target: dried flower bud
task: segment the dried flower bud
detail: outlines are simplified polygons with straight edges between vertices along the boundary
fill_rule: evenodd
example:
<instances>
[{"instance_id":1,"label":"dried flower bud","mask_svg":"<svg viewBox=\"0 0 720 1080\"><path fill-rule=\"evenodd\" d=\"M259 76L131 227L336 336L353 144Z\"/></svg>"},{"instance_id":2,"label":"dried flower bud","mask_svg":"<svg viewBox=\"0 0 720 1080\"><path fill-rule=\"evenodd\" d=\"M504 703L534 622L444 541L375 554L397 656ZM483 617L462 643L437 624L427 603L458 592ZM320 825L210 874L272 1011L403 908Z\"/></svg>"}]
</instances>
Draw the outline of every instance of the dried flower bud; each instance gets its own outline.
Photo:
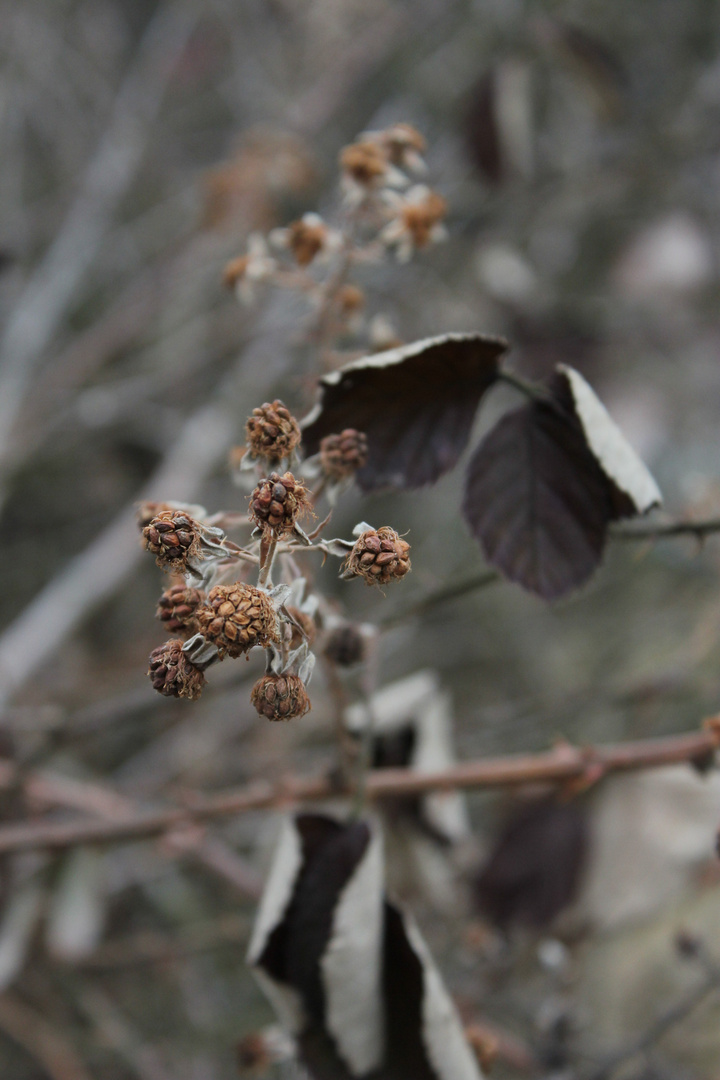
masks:
<instances>
[{"instance_id":1,"label":"dried flower bud","mask_svg":"<svg viewBox=\"0 0 720 1080\"><path fill-rule=\"evenodd\" d=\"M144 529L142 533L146 548L156 556L157 565L165 570L176 573L186 573L189 559L202 559L201 542L201 526L195 519L181 511L168 510L157 514Z\"/></svg>"},{"instance_id":2,"label":"dried flower bud","mask_svg":"<svg viewBox=\"0 0 720 1080\"><path fill-rule=\"evenodd\" d=\"M216 646L221 656L239 657L255 646L265 646L278 639L277 615L267 592L242 582L236 582L230 586L219 585L210 590L206 604L198 609L196 619L198 627L206 639Z\"/></svg>"},{"instance_id":3,"label":"dried flower bud","mask_svg":"<svg viewBox=\"0 0 720 1080\"><path fill-rule=\"evenodd\" d=\"M301 480L297 480L289 471L282 476L272 472L268 478L260 481L250 497L250 516L259 527L270 531L277 537L292 530L298 517L304 512L308 510L310 505L307 490Z\"/></svg>"},{"instance_id":4,"label":"dried flower bud","mask_svg":"<svg viewBox=\"0 0 720 1080\"><path fill-rule=\"evenodd\" d=\"M298 628L289 623L285 623L285 626L290 632L288 644L290 649L293 650L301 646L305 640L310 647L313 643L316 636L316 626L314 620L309 614L294 606L288 606L287 611L304 632L305 637L299 632Z\"/></svg>"},{"instance_id":5,"label":"dried flower bud","mask_svg":"<svg viewBox=\"0 0 720 1080\"><path fill-rule=\"evenodd\" d=\"M302 680L296 675L289 674L279 675L268 673L256 682L251 693L251 701L260 715L274 721L289 720L304 715L311 707L309 699Z\"/></svg>"},{"instance_id":6,"label":"dried flower bud","mask_svg":"<svg viewBox=\"0 0 720 1080\"><path fill-rule=\"evenodd\" d=\"M148 674L152 682L154 689L165 696L182 697L194 700L199 697L205 684L204 673L190 661L182 651L184 641L177 639L172 639L157 648L150 654Z\"/></svg>"},{"instance_id":7,"label":"dried flower bud","mask_svg":"<svg viewBox=\"0 0 720 1080\"><path fill-rule=\"evenodd\" d=\"M362 290L356 286L351 284L345 284L338 289L334 299L334 302L342 318L350 318L358 314L363 309L365 302L365 296Z\"/></svg>"},{"instance_id":8,"label":"dried flower bud","mask_svg":"<svg viewBox=\"0 0 720 1080\"><path fill-rule=\"evenodd\" d=\"M408 554L410 546L406 541L402 540L396 531L386 526L377 530L371 529L362 533L355 544L346 561L343 577L362 576L368 585L383 585L404 577L411 568L410 560Z\"/></svg>"},{"instance_id":9,"label":"dried flower bud","mask_svg":"<svg viewBox=\"0 0 720 1080\"><path fill-rule=\"evenodd\" d=\"M407 261L416 249L422 249L445 238L447 234L442 222L447 213L447 203L439 194L422 185L417 185L403 196L396 195L388 196L394 206L394 219L381 231L380 240L389 245L396 245L398 258L402 261Z\"/></svg>"},{"instance_id":10,"label":"dried flower bud","mask_svg":"<svg viewBox=\"0 0 720 1080\"><path fill-rule=\"evenodd\" d=\"M389 160L393 165L403 168L410 166L417 168L419 159L425 152L427 147L426 140L419 131L411 125L403 122L399 122L377 134L378 141L385 151Z\"/></svg>"},{"instance_id":11,"label":"dried flower bud","mask_svg":"<svg viewBox=\"0 0 720 1080\"><path fill-rule=\"evenodd\" d=\"M263 1076L271 1066L273 1060L269 1052L266 1039L260 1031L248 1035L241 1039L236 1048L236 1057L238 1070L241 1077L248 1077Z\"/></svg>"},{"instance_id":12,"label":"dried flower bud","mask_svg":"<svg viewBox=\"0 0 720 1080\"><path fill-rule=\"evenodd\" d=\"M248 254L231 259L225 266L223 272L223 284L229 288L234 288L245 275L247 271L250 260Z\"/></svg>"},{"instance_id":13,"label":"dried flower bud","mask_svg":"<svg viewBox=\"0 0 720 1080\"><path fill-rule=\"evenodd\" d=\"M156 617L162 621L171 632L176 633L182 632L190 636L197 631L196 616L197 609L205 600L204 593L199 589L178 584L164 591L159 600Z\"/></svg>"},{"instance_id":14,"label":"dried flower bud","mask_svg":"<svg viewBox=\"0 0 720 1080\"><path fill-rule=\"evenodd\" d=\"M348 623L335 627L327 636L324 651L325 656L332 662L341 667L349 667L361 662L365 659L366 642L362 633L355 625Z\"/></svg>"},{"instance_id":15,"label":"dried flower bud","mask_svg":"<svg viewBox=\"0 0 720 1080\"><path fill-rule=\"evenodd\" d=\"M365 141L347 145L340 153L340 163L343 173L356 184L365 188L373 187L385 178L388 168L388 161L382 150L374 141Z\"/></svg>"},{"instance_id":16,"label":"dried flower bud","mask_svg":"<svg viewBox=\"0 0 720 1080\"><path fill-rule=\"evenodd\" d=\"M297 263L302 267L308 266L326 247L328 240L328 228L317 215L308 215L290 224L287 230L287 246L292 253Z\"/></svg>"},{"instance_id":17,"label":"dried flower bud","mask_svg":"<svg viewBox=\"0 0 720 1080\"><path fill-rule=\"evenodd\" d=\"M355 472L366 464L368 451L366 435L353 429L349 428L344 430L338 435L328 435L320 441L320 459L322 468L327 478L333 481L340 481L352 476Z\"/></svg>"},{"instance_id":18,"label":"dried flower bud","mask_svg":"<svg viewBox=\"0 0 720 1080\"><path fill-rule=\"evenodd\" d=\"M272 464L276 464L292 455L300 443L301 435L298 423L280 400L276 400L271 403L265 403L260 407L254 409L246 424L246 437L250 454L254 457L263 457Z\"/></svg>"}]
</instances>

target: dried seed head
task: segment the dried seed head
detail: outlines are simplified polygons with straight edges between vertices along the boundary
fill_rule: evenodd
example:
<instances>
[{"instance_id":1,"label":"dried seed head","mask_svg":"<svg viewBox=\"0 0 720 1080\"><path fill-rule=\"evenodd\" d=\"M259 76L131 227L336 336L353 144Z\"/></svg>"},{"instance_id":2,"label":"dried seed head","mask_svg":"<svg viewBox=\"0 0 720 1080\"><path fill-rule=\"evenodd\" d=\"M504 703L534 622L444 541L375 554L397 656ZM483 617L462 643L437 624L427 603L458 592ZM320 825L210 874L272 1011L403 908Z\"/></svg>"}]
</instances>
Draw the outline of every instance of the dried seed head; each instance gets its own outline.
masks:
<instances>
[{"instance_id":1,"label":"dried seed head","mask_svg":"<svg viewBox=\"0 0 720 1080\"><path fill-rule=\"evenodd\" d=\"M355 472L366 464L368 447L365 434L351 428L343 430L339 435L328 435L320 441L320 459L323 472L330 481L340 481L352 476Z\"/></svg>"},{"instance_id":2,"label":"dried seed head","mask_svg":"<svg viewBox=\"0 0 720 1080\"><path fill-rule=\"evenodd\" d=\"M142 533L146 549L156 556L157 565L165 570L176 573L184 573L188 568L188 559L202 559L201 544L201 524L182 511L169 510L160 512L143 529Z\"/></svg>"},{"instance_id":3,"label":"dried seed head","mask_svg":"<svg viewBox=\"0 0 720 1080\"><path fill-rule=\"evenodd\" d=\"M240 1077L259 1077L265 1075L273 1062L266 1040L261 1031L246 1035L236 1046L236 1058Z\"/></svg>"},{"instance_id":4,"label":"dried seed head","mask_svg":"<svg viewBox=\"0 0 720 1080\"><path fill-rule=\"evenodd\" d=\"M344 284L337 291L334 302L342 318L350 318L358 314L363 309L365 302L365 295L361 289L354 285L350 284Z\"/></svg>"},{"instance_id":5,"label":"dried seed head","mask_svg":"<svg viewBox=\"0 0 720 1080\"><path fill-rule=\"evenodd\" d=\"M288 637L288 645L289 649L293 650L301 646L305 640L310 647L313 643L316 636L316 626L314 620L309 614L294 606L288 606L287 611L303 630L305 635L305 638L296 627L286 621L283 628L289 632Z\"/></svg>"},{"instance_id":6,"label":"dried seed head","mask_svg":"<svg viewBox=\"0 0 720 1080\"><path fill-rule=\"evenodd\" d=\"M348 623L335 627L327 636L324 651L325 656L332 662L341 667L349 667L361 662L365 659L366 642L363 635L355 625Z\"/></svg>"},{"instance_id":7,"label":"dried seed head","mask_svg":"<svg viewBox=\"0 0 720 1080\"><path fill-rule=\"evenodd\" d=\"M271 403L264 403L261 407L254 409L246 424L246 434L249 451L253 457L263 457L272 464L276 464L291 456L300 443L301 435L298 423L280 400L276 400Z\"/></svg>"},{"instance_id":8,"label":"dried seed head","mask_svg":"<svg viewBox=\"0 0 720 1080\"><path fill-rule=\"evenodd\" d=\"M409 234L415 248L424 248L433 240L436 227L443 220L447 213L447 203L440 195L429 189L426 196L422 201L407 203L401 212L402 223Z\"/></svg>"},{"instance_id":9,"label":"dried seed head","mask_svg":"<svg viewBox=\"0 0 720 1080\"><path fill-rule=\"evenodd\" d=\"M257 645L265 647L278 639L277 616L271 600L266 592L244 582L236 582L230 586L219 585L210 590L206 604L198 609L196 619L198 628L207 640L216 646L221 656L239 657Z\"/></svg>"},{"instance_id":10,"label":"dried seed head","mask_svg":"<svg viewBox=\"0 0 720 1080\"><path fill-rule=\"evenodd\" d=\"M192 663L182 651L183 641L178 639L172 639L157 648L150 654L148 674L152 682L154 689L165 696L180 697L196 700L199 696L205 684L204 673Z\"/></svg>"},{"instance_id":11,"label":"dried seed head","mask_svg":"<svg viewBox=\"0 0 720 1080\"><path fill-rule=\"evenodd\" d=\"M172 633L183 633L187 636L194 634L198 629L196 619L197 608L205 602L205 595L200 589L177 584L164 591L159 600L156 615Z\"/></svg>"},{"instance_id":12,"label":"dried seed head","mask_svg":"<svg viewBox=\"0 0 720 1080\"><path fill-rule=\"evenodd\" d=\"M250 255L243 255L232 259L225 265L223 273L223 284L229 288L234 288L246 275L250 259Z\"/></svg>"},{"instance_id":13,"label":"dried seed head","mask_svg":"<svg viewBox=\"0 0 720 1080\"><path fill-rule=\"evenodd\" d=\"M408 554L410 546L406 541L402 540L396 531L386 526L376 530L370 529L361 534L346 560L344 573L345 577L362 576L368 585L384 585L405 576L412 566Z\"/></svg>"},{"instance_id":14,"label":"dried seed head","mask_svg":"<svg viewBox=\"0 0 720 1080\"><path fill-rule=\"evenodd\" d=\"M276 537L291 531L299 516L309 510L310 506L307 489L302 481L295 478L289 471L282 476L272 472L267 479L261 480L250 497L250 517L261 528L269 531Z\"/></svg>"},{"instance_id":15,"label":"dried seed head","mask_svg":"<svg viewBox=\"0 0 720 1080\"><path fill-rule=\"evenodd\" d=\"M319 253L326 248L328 241L328 229L321 219L315 219L315 215L306 215L305 217L290 224L287 230L287 246L292 253L297 263L302 267L309 265Z\"/></svg>"},{"instance_id":16,"label":"dried seed head","mask_svg":"<svg viewBox=\"0 0 720 1080\"><path fill-rule=\"evenodd\" d=\"M374 187L384 179L388 170L388 160L380 146L371 141L362 141L347 146L341 151L340 158L341 169L346 176L356 184L365 188Z\"/></svg>"},{"instance_id":17,"label":"dried seed head","mask_svg":"<svg viewBox=\"0 0 720 1080\"><path fill-rule=\"evenodd\" d=\"M426 141L420 132L410 124L400 122L378 133L377 139L393 165L403 168L414 164L419 156L425 153L427 146Z\"/></svg>"},{"instance_id":18,"label":"dried seed head","mask_svg":"<svg viewBox=\"0 0 720 1080\"><path fill-rule=\"evenodd\" d=\"M251 692L251 701L260 715L274 721L289 720L304 715L311 707L304 684L298 676L289 674L279 675L270 673L265 675L256 682Z\"/></svg>"}]
</instances>

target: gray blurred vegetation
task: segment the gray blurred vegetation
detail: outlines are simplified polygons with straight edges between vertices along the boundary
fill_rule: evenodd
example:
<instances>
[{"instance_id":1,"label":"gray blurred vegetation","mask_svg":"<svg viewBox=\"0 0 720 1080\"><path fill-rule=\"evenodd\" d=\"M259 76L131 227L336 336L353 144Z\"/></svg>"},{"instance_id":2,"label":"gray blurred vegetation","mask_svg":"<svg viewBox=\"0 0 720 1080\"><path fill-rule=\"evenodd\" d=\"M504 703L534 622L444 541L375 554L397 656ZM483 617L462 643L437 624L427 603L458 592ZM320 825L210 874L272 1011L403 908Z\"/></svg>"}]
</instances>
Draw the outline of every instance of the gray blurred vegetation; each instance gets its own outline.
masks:
<instances>
[{"instance_id":1,"label":"gray blurred vegetation","mask_svg":"<svg viewBox=\"0 0 720 1080\"><path fill-rule=\"evenodd\" d=\"M514 0L166 0L0 0L0 311L0 542L2 549L0 667L3 737L19 765L102 783L149 807L188 789L211 790L321 767L332 759L329 703L319 678L307 720L282 732L257 723L248 700L258 661L219 668L198 705L157 699L145 678L146 656L162 639L153 615L161 575L139 548L133 506L142 497L198 501L210 510L243 508L225 462L251 408L277 394L300 415L312 402L316 359L303 337L304 309L287 292L270 292L250 309L221 288L222 268L253 230L265 231L311 208L329 214L337 203L337 152L360 131L408 120L428 138L429 181L450 202L449 241L402 267L390 262L359 275L368 314L386 313L405 341L456 329L505 333L518 370L538 377L562 360L584 372L659 479L671 517L719 515L720 11L710 0L556 4ZM0 1068L12 1079L229 1080L236 1075L233 1044L272 1018L243 965L257 884L268 861L276 821L258 813L211 827L203 852L180 838L102 849L87 867L75 856L22 858L12 873L41 881L45 896L57 896L63 880L96 874L103 887L89 888L103 932L80 959L56 954L46 920L33 935L22 972L0 1000ZM719 548L711 537L702 550L690 539L612 546L603 569L581 594L551 608L505 583L466 595L387 632L381 642L382 682L433 667L454 696L459 758L546 748L558 735L575 741L606 741L694 729L720 698ZM410 531L414 573L384 600L324 569L323 586L368 621L482 568L481 556L460 518L462 467L430 491L342 501L333 534L345 536L358 518ZM460 932L450 917L430 935L450 984L472 1016L494 998L493 977L468 963ZM548 983L537 972L494 997L495 1019L525 1036ZM709 1063L680 1045L655 1076L710 1078ZM613 994L613 967L603 984L588 991L583 1022ZM497 815L488 797L469 796L478 833ZM11 805L5 817L38 809Z\"/></svg>"}]
</instances>

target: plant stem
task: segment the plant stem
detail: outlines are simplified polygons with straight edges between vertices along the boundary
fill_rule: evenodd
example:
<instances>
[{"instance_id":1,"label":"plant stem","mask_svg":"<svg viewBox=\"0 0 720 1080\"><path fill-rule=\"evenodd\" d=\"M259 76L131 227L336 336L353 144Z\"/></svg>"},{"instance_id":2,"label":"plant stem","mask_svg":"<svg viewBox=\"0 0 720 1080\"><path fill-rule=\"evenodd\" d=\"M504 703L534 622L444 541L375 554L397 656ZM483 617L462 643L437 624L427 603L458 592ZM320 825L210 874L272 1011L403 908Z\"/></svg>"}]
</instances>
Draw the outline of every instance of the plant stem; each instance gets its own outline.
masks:
<instances>
[{"instance_id":1,"label":"plant stem","mask_svg":"<svg viewBox=\"0 0 720 1080\"><path fill-rule=\"evenodd\" d=\"M272 584L271 576L272 566L277 548L278 543L278 539L274 537L269 543L266 554L259 571L258 582L258 587L270 587Z\"/></svg>"}]
</instances>

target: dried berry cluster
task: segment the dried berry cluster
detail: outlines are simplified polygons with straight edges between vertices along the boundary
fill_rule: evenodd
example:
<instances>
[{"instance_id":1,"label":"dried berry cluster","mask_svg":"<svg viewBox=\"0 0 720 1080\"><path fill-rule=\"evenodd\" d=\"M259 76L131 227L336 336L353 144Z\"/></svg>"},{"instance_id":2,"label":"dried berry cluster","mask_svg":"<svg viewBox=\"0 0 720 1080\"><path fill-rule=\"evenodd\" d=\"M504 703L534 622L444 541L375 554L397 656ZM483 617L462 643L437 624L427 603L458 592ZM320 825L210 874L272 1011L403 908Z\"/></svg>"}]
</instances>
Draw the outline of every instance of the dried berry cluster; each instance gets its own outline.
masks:
<instances>
[{"instance_id":1,"label":"dried berry cluster","mask_svg":"<svg viewBox=\"0 0 720 1080\"><path fill-rule=\"evenodd\" d=\"M271 403L265 403L258 408L254 409L246 424L246 432L248 452L255 458L259 457L264 458L271 464L276 465L285 459L290 459L300 444L301 435L298 423L280 400L276 400Z\"/></svg>"},{"instance_id":2,"label":"dried berry cluster","mask_svg":"<svg viewBox=\"0 0 720 1080\"><path fill-rule=\"evenodd\" d=\"M405 576L411 568L409 554L410 545L400 537L396 531L386 525L376 530L370 529L362 533L355 544L346 561L344 576L349 577L360 576L370 585L384 585Z\"/></svg>"},{"instance_id":3,"label":"dried berry cluster","mask_svg":"<svg viewBox=\"0 0 720 1080\"><path fill-rule=\"evenodd\" d=\"M250 504L252 518L259 528L269 531L276 537L292 531L299 517L309 511L310 507L309 493L301 480L297 480L289 471L281 476L272 472L269 477L260 481L252 493Z\"/></svg>"},{"instance_id":4,"label":"dried berry cluster","mask_svg":"<svg viewBox=\"0 0 720 1080\"><path fill-rule=\"evenodd\" d=\"M364 433L349 428L336 435L328 435L320 442L320 457L322 469L327 477L333 481L341 481L354 475L355 472L366 464L368 453L367 439Z\"/></svg>"},{"instance_id":5,"label":"dried berry cluster","mask_svg":"<svg viewBox=\"0 0 720 1080\"><path fill-rule=\"evenodd\" d=\"M143 528L142 533L147 549L156 556L157 565L170 572L182 573L186 570L189 558L200 555L200 539L198 526L195 520L181 511L166 510L159 513Z\"/></svg>"},{"instance_id":6,"label":"dried berry cluster","mask_svg":"<svg viewBox=\"0 0 720 1080\"><path fill-rule=\"evenodd\" d=\"M172 586L161 595L158 603L157 616L172 633L183 633L189 636L197 631L197 622L196 617L198 609L204 602L205 596L202 590L182 584Z\"/></svg>"},{"instance_id":7,"label":"dried berry cluster","mask_svg":"<svg viewBox=\"0 0 720 1080\"><path fill-rule=\"evenodd\" d=\"M267 674L255 683L251 693L251 700L259 715L263 716L272 721L288 720L302 716L310 709L310 702L302 680L298 676L290 674L285 675Z\"/></svg>"},{"instance_id":8,"label":"dried berry cluster","mask_svg":"<svg viewBox=\"0 0 720 1080\"><path fill-rule=\"evenodd\" d=\"M266 592L253 586L238 581L229 586L217 585L209 593L207 603L198 610L196 617L198 628L205 638L216 646L221 657L225 655L236 658L246 653L255 646L265 647L278 639L278 619L273 605Z\"/></svg>"},{"instance_id":9,"label":"dried berry cluster","mask_svg":"<svg viewBox=\"0 0 720 1080\"><path fill-rule=\"evenodd\" d=\"M164 696L181 697L193 700L199 697L205 683L204 673L188 659L183 652L183 642L178 639L172 639L158 647L150 654L148 674L152 682L153 688Z\"/></svg>"}]
</instances>

